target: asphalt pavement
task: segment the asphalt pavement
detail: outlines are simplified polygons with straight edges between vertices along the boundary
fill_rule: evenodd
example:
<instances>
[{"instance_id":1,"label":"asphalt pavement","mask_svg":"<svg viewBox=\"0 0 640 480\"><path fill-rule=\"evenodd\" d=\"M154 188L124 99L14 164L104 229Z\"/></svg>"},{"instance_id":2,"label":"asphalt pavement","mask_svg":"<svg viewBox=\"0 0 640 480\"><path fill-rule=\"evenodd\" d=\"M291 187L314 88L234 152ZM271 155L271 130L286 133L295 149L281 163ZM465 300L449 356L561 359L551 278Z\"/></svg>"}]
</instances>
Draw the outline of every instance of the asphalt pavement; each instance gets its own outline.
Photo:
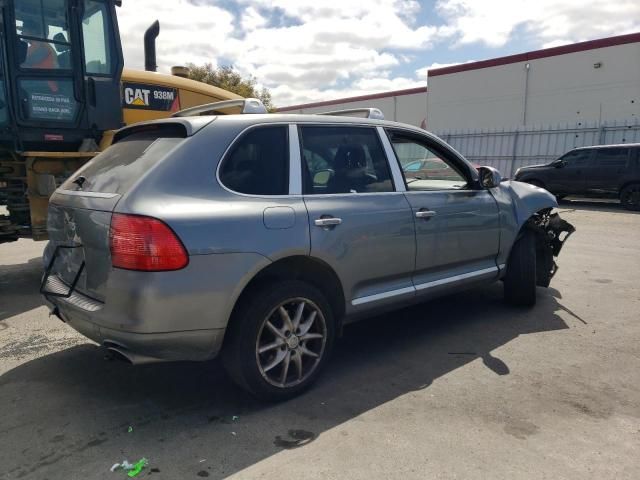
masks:
<instances>
[{"instance_id":1,"label":"asphalt pavement","mask_svg":"<svg viewBox=\"0 0 640 480\"><path fill-rule=\"evenodd\" d=\"M38 293L43 244L25 240L0 246L0 479L125 479L124 471L109 472L112 464L146 458L150 461L139 478L162 479L234 478L375 479L638 479L640 470L640 214L626 212L615 204L575 201L562 203L563 216L578 228L559 258L560 269L549 289L539 289L536 308L523 310L504 305L501 284L464 292L349 326L320 382L304 396L282 404L260 404L235 387L225 376L219 362L131 366L122 362L105 360L103 350L49 315Z\"/></svg>"}]
</instances>

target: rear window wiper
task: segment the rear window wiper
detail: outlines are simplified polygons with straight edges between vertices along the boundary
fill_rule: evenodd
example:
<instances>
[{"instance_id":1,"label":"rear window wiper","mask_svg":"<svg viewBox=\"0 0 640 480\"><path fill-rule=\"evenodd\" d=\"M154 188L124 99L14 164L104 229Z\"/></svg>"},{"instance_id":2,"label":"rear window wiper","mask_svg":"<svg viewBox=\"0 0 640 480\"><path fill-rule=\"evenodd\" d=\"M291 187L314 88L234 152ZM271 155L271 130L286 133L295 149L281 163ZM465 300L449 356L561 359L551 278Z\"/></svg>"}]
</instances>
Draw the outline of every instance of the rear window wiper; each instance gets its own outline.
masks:
<instances>
[{"instance_id":1,"label":"rear window wiper","mask_svg":"<svg viewBox=\"0 0 640 480\"><path fill-rule=\"evenodd\" d=\"M87 178L81 175L82 176L79 176L71 182L77 185L78 185L79 189L82 189L84 184L86 182Z\"/></svg>"}]
</instances>

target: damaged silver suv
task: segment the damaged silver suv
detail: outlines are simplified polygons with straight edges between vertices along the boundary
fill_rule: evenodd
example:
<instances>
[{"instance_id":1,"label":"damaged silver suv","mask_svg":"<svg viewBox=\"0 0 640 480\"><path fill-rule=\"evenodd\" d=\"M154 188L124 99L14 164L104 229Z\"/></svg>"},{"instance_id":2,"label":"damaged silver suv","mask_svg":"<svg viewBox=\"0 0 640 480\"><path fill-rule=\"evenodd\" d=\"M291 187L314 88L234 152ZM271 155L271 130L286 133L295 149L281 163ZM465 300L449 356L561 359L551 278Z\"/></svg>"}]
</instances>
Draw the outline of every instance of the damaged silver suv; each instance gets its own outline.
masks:
<instances>
[{"instance_id":1,"label":"damaged silver suv","mask_svg":"<svg viewBox=\"0 0 640 480\"><path fill-rule=\"evenodd\" d=\"M343 324L378 313L466 288L502 280L507 302L531 307L536 301L536 286L547 287L557 268L554 260L573 227L551 212L557 200L545 190L523 183L502 180L497 170L487 167L476 169L441 139L413 126L383 120L376 109L336 112L331 115L221 114L234 108L247 114L264 111L255 99L212 104L176 114L174 118L134 125L118 131L113 145L88 163L56 191L51 200L42 292L55 314L76 330L134 363L180 360L206 360L221 355L228 372L239 385L258 397L278 400L298 394L317 380Z\"/></svg>"}]
</instances>

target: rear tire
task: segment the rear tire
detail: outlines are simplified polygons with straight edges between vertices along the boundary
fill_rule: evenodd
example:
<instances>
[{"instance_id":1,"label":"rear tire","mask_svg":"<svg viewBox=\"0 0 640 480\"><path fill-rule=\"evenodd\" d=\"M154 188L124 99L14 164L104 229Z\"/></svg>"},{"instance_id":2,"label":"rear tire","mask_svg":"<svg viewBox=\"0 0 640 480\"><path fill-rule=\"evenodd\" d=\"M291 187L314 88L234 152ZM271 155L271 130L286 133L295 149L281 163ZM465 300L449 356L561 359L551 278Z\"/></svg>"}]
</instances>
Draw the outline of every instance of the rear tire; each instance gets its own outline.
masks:
<instances>
[{"instance_id":1,"label":"rear tire","mask_svg":"<svg viewBox=\"0 0 640 480\"><path fill-rule=\"evenodd\" d=\"M640 211L640 183L635 183L627 186L621 191L620 198L621 203L624 208L628 210L635 211Z\"/></svg>"},{"instance_id":2,"label":"rear tire","mask_svg":"<svg viewBox=\"0 0 640 480\"><path fill-rule=\"evenodd\" d=\"M269 401L282 401L300 394L316 381L331 352L335 335L335 323L329 303L318 289L301 281L285 281L272 286L267 285L249 294L244 300L244 305L240 305L230 323L222 356L225 368L236 384L258 398Z\"/></svg>"},{"instance_id":3,"label":"rear tire","mask_svg":"<svg viewBox=\"0 0 640 480\"><path fill-rule=\"evenodd\" d=\"M507 263L507 270L504 280L504 290L505 300L510 304L518 306L530 307L536 304L536 243L535 234L529 230L525 230L522 235L514 244Z\"/></svg>"}]
</instances>

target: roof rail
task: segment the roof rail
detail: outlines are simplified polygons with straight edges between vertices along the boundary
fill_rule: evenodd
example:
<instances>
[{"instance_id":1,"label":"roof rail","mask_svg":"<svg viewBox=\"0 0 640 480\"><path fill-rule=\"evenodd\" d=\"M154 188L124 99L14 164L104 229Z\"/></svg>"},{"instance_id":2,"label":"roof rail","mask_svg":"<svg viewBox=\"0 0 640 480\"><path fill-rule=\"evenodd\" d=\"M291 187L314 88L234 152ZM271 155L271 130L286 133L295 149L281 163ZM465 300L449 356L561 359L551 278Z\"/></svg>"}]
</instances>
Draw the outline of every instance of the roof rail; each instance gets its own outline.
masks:
<instances>
[{"instance_id":1,"label":"roof rail","mask_svg":"<svg viewBox=\"0 0 640 480\"><path fill-rule=\"evenodd\" d=\"M252 98L245 99L236 99L217 102L201 105L181 110L173 114L172 117L182 117L208 115L248 114L264 114L269 113L260 99Z\"/></svg>"},{"instance_id":2,"label":"roof rail","mask_svg":"<svg viewBox=\"0 0 640 480\"><path fill-rule=\"evenodd\" d=\"M324 112L318 113L318 115L346 116L353 116L358 117L364 114L364 118L382 120L384 120L384 115L380 109L376 108L356 108L352 109Z\"/></svg>"}]
</instances>

